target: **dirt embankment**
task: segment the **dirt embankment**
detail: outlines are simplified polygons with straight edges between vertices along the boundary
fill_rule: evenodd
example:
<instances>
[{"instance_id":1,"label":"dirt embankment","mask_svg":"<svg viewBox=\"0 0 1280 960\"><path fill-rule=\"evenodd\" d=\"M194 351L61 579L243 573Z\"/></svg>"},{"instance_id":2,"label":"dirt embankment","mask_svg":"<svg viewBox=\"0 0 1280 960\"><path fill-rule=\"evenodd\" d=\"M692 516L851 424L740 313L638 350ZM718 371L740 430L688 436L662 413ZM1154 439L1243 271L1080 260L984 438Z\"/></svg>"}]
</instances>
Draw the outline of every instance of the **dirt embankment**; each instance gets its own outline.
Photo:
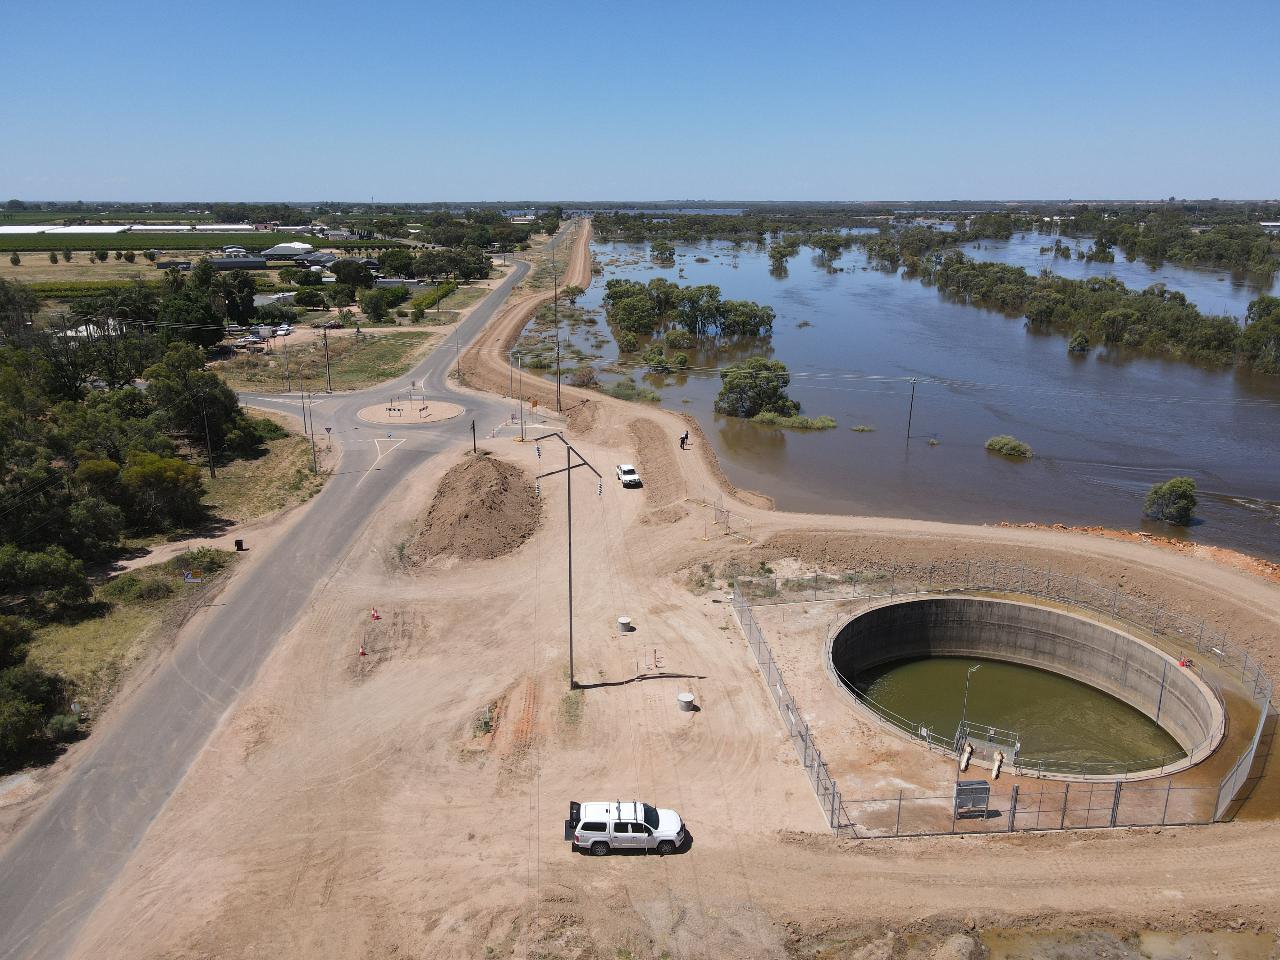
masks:
<instances>
[{"instance_id":1,"label":"dirt embankment","mask_svg":"<svg viewBox=\"0 0 1280 960\"><path fill-rule=\"evenodd\" d=\"M531 477L519 467L482 453L468 456L443 476L432 503L405 554L407 562L417 565L440 559L490 560L512 552L534 533L542 519L542 504Z\"/></svg>"}]
</instances>

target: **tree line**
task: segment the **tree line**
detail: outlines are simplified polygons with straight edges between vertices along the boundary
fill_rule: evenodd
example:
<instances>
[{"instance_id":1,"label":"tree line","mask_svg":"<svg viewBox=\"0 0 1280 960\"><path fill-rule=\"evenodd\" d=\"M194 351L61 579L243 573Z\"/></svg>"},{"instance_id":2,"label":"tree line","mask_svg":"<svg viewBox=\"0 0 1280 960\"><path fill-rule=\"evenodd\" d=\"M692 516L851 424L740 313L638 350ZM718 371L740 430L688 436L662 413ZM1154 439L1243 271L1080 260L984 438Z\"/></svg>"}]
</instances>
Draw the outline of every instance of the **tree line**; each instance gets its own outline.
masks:
<instances>
[{"instance_id":1,"label":"tree line","mask_svg":"<svg viewBox=\"0 0 1280 960\"><path fill-rule=\"evenodd\" d=\"M1000 263L975 261L956 251L920 264L920 278L955 296L982 305L1024 315L1030 324L1070 336L1074 346L1083 343L1075 337L1082 334L1084 350L1092 343L1126 347L1181 359L1222 363L1242 362L1261 374L1280 374L1280 297L1262 296L1249 303L1243 328L1229 317L1202 314L1183 294L1158 283L1139 291L1131 290L1113 276L1072 280L1045 271L1034 277L1023 268Z\"/></svg>"},{"instance_id":2,"label":"tree line","mask_svg":"<svg viewBox=\"0 0 1280 960\"><path fill-rule=\"evenodd\" d=\"M105 297L97 310L68 319L55 328L34 325L35 300L17 284L0 280L0 563L0 768L11 767L73 731L76 723L65 712L70 693L60 678L44 674L24 658L35 625L92 614L95 603L87 569L118 556L125 539L189 528L205 520L201 464L250 454L281 431L268 421L249 419L222 378L205 369L204 343L219 335L205 329L206 318L221 332L221 317L210 301L220 294L185 281L162 294L140 285Z\"/></svg>"},{"instance_id":3,"label":"tree line","mask_svg":"<svg viewBox=\"0 0 1280 960\"><path fill-rule=\"evenodd\" d=\"M1269 235L1256 221L1199 223L1179 210L1159 210L1106 215L1091 211L1063 224L1063 232L1075 235L1093 234L1101 241L1120 248L1128 259L1158 264L1168 261L1234 270L1270 278L1280 269L1280 236Z\"/></svg>"}]
</instances>

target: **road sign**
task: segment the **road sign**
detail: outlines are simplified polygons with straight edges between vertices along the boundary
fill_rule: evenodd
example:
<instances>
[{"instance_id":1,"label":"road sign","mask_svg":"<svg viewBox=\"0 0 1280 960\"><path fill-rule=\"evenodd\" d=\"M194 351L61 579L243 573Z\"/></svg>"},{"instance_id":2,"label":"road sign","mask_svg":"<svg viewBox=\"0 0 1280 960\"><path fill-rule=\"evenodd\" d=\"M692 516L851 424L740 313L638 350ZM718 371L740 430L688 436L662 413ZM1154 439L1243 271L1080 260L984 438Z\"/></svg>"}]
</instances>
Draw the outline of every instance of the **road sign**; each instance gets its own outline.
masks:
<instances>
[{"instance_id":1,"label":"road sign","mask_svg":"<svg viewBox=\"0 0 1280 960\"><path fill-rule=\"evenodd\" d=\"M325 429L327 434L331 433L332 429L332 427L330 426L326 426Z\"/></svg>"},{"instance_id":2,"label":"road sign","mask_svg":"<svg viewBox=\"0 0 1280 960\"><path fill-rule=\"evenodd\" d=\"M536 398L532 398L530 401L531 408L536 408L538 405L538 401Z\"/></svg>"},{"instance_id":3,"label":"road sign","mask_svg":"<svg viewBox=\"0 0 1280 960\"><path fill-rule=\"evenodd\" d=\"M183 570L184 583L202 583L202 570Z\"/></svg>"}]
</instances>

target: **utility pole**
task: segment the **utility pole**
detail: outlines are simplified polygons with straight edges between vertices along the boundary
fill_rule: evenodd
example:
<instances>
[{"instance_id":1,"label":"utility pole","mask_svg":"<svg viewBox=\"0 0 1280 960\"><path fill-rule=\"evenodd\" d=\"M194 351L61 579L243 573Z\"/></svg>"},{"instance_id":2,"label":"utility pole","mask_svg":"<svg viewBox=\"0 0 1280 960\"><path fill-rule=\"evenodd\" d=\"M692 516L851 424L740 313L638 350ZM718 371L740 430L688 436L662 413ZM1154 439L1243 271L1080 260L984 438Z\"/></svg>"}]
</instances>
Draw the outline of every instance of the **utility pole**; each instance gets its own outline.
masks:
<instances>
[{"instance_id":1,"label":"utility pole","mask_svg":"<svg viewBox=\"0 0 1280 960\"><path fill-rule=\"evenodd\" d=\"M917 380L916 378L911 378L911 395L909 407L909 417L906 438L906 442L909 444L913 415L914 402Z\"/></svg>"},{"instance_id":2,"label":"utility pole","mask_svg":"<svg viewBox=\"0 0 1280 960\"><path fill-rule=\"evenodd\" d=\"M558 319L558 283L557 268L554 247L550 254L553 279L553 318L555 330L556 358L556 395L557 411L562 413L561 394L561 354L560 333Z\"/></svg>"},{"instance_id":3,"label":"utility pole","mask_svg":"<svg viewBox=\"0 0 1280 960\"><path fill-rule=\"evenodd\" d=\"M327 329L322 329L322 335L324 347L326 371L326 392L332 392L331 376L330 371L330 358L327 339Z\"/></svg>"},{"instance_id":4,"label":"utility pole","mask_svg":"<svg viewBox=\"0 0 1280 960\"><path fill-rule=\"evenodd\" d=\"M205 395L201 392L201 408L205 434L208 460L208 465L211 479L216 478L216 474L212 450L211 437L208 424Z\"/></svg>"},{"instance_id":5,"label":"utility pole","mask_svg":"<svg viewBox=\"0 0 1280 960\"><path fill-rule=\"evenodd\" d=\"M602 484L603 478L599 473L558 431L535 438L535 442L552 438L558 439L566 447L566 467L539 475L537 480L564 473L566 477L566 491L568 543L567 562L568 608L569 678L569 689L572 690L578 687L574 674L573 639L573 580L571 471L584 466L593 472ZM573 463L573 457L577 457L578 463Z\"/></svg>"},{"instance_id":6,"label":"utility pole","mask_svg":"<svg viewBox=\"0 0 1280 960\"><path fill-rule=\"evenodd\" d=\"M304 429L304 434L309 437L312 459L312 465L313 473L318 473L318 461L315 442L313 412L311 427L308 431L307 419L308 415L308 399L305 385L305 381L302 381L302 417Z\"/></svg>"},{"instance_id":7,"label":"utility pole","mask_svg":"<svg viewBox=\"0 0 1280 960\"><path fill-rule=\"evenodd\" d=\"M473 454L477 453L476 432L475 420L472 418L471 425L471 429L473 444Z\"/></svg>"},{"instance_id":8,"label":"utility pole","mask_svg":"<svg viewBox=\"0 0 1280 960\"><path fill-rule=\"evenodd\" d=\"M291 378L289 364L287 347L288 341L286 337L283 346L284 371L286 378L286 392L291 392Z\"/></svg>"},{"instance_id":9,"label":"utility pole","mask_svg":"<svg viewBox=\"0 0 1280 960\"><path fill-rule=\"evenodd\" d=\"M518 407L520 419L521 441L525 442L525 430L523 412L523 383L522 360L522 355L517 355L517 362L519 369L519 387L520 395L518 399Z\"/></svg>"}]
</instances>

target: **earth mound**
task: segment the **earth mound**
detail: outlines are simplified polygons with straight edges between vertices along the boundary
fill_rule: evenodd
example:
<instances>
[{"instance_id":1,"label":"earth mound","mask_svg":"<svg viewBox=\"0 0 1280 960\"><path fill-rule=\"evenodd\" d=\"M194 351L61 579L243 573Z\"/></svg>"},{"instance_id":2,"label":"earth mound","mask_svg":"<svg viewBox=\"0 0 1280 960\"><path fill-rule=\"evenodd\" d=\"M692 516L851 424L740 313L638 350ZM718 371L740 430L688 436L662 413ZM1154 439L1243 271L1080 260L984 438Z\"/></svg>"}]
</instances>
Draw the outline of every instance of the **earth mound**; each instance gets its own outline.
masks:
<instances>
[{"instance_id":1,"label":"earth mound","mask_svg":"<svg viewBox=\"0 0 1280 960\"><path fill-rule=\"evenodd\" d=\"M511 553L534 533L542 519L542 504L529 475L519 467L482 453L470 455L443 475L431 504L412 543L406 551L406 560L418 565L444 556L467 560L489 560Z\"/></svg>"}]
</instances>

